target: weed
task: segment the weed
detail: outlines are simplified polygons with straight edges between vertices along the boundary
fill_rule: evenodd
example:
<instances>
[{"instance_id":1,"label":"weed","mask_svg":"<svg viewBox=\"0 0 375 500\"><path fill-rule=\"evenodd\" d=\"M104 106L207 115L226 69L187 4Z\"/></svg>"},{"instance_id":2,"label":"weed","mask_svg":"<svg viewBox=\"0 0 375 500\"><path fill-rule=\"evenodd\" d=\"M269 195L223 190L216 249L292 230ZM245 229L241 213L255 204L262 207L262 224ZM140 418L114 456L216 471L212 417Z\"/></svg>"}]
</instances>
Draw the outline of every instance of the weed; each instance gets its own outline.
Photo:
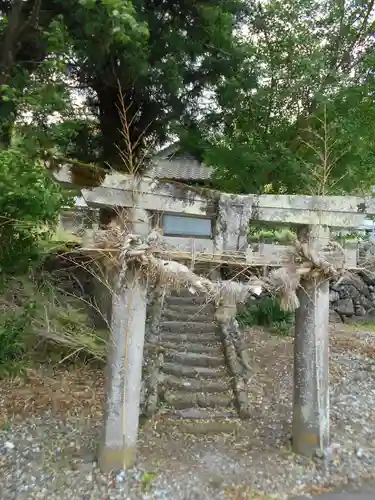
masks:
<instances>
[{"instance_id":1,"label":"weed","mask_svg":"<svg viewBox=\"0 0 375 500\"><path fill-rule=\"evenodd\" d=\"M1 431L5 432L5 433L9 432L10 428L10 422L6 420L6 421L3 422L1 426Z\"/></svg>"},{"instance_id":2,"label":"weed","mask_svg":"<svg viewBox=\"0 0 375 500\"><path fill-rule=\"evenodd\" d=\"M266 230L255 227L251 227L248 236L249 243L257 243L280 244L290 244L294 242L296 238L295 232L289 229L270 229Z\"/></svg>"},{"instance_id":3,"label":"weed","mask_svg":"<svg viewBox=\"0 0 375 500\"><path fill-rule=\"evenodd\" d=\"M287 312L281 309L278 300L274 297L265 296L255 301L251 301L248 305L238 316L238 321L242 327L258 326L262 326L269 329L272 332L281 336L287 336L291 334L293 323L293 315L291 312Z\"/></svg>"},{"instance_id":4,"label":"weed","mask_svg":"<svg viewBox=\"0 0 375 500\"><path fill-rule=\"evenodd\" d=\"M0 322L0 364L16 362L21 359L25 351L25 344L24 340L26 331L30 328L30 314L31 308L26 305L23 309L19 310L5 312L2 316Z\"/></svg>"},{"instance_id":5,"label":"weed","mask_svg":"<svg viewBox=\"0 0 375 500\"><path fill-rule=\"evenodd\" d=\"M0 367L0 379L13 379L17 377L22 377L26 375L28 368L30 368L30 360L23 359L23 357L17 360L9 360L1 362Z\"/></svg>"},{"instance_id":6,"label":"weed","mask_svg":"<svg viewBox=\"0 0 375 500\"><path fill-rule=\"evenodd\" d=\"M360 322L357 324L355 324L355 327L360 329L362 332L364 329L369 333L374 333L375 335L375 321L370 321L364 321Z\"/></svg>"},{"instance_id":7,"label":"weed","mask_svg":"<svg viewBox=\"0 0 375 500\"><path fill-rule=\"evenodd\" d=\"M143 491L146 492L150 491L151 487L157 476L154 473L144 472L142 475L140 480L142 488Z\"/></svg>"}]
</instances>

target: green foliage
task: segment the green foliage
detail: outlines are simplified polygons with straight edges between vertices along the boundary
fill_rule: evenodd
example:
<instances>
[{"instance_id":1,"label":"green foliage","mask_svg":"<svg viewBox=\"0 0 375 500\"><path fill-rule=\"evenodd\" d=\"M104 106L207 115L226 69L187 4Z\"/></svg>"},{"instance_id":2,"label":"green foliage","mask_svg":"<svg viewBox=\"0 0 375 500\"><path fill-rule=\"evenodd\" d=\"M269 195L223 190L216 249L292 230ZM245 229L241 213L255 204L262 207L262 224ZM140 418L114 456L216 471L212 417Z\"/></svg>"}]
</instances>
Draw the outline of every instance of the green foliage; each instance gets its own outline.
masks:
<instances>
[{"instance_id":1,"label":"green foliage","mask_svg":"<svg viewBox=\"0 0 375 500\"><path fill-rule=\"evenodd\" d=\"M11 426L9 421L6 421L2 423L1 427L1 431L5 433L6 433L10 431Z\"/></svg>"},{"instance_id":2,"label":"green foliage","mask_svg":"<svg viewBox=\"0 0 375 500\"><path fill-rule=\"evenodd\" d=\"M39 123L38 136L48 127L46 117L57 111L61 112L67 108L68 91L63 76L65 69L65 64L69 56L69 42L66 38L66 32L63 24L58 16L54 18L51 9L42 9L42 2L36 3L31 0L23 2L14 2L0 5L0 14L3 21L0 27L0 39L2 46L7 46L0 59L0 143L2 147L9 147L16 126L25 121L29 123L33 121Z\"/></svg>"},{"instance_id":3,"label":"green foliage","mask_svg":"<svg viewBox=\"0 0 375 500\"><path fill-rule=\"evenodd\" d=\"M24 301L18 297L14 300L14 298L8 302L3 300L1 302L0 329L0 376L6 375L19 374L25 366L23 362L23 358L27 349L27 340L33 331L32 324L32 319L36 309L36 305L32 296L28 296L28 300ZM9 290L3 290L4 295L12 295Z\"/></svg>"},{"instance_id":4,"label":"green foliage","mask_svg":"<svg viewBox=\"0 0 375 500\"><path fill-rule=\"evenodd\" d=\"M79 299L67 301L60 292L58 295L54 289L50 287L48 296L49 304L44 299L44 311L48 318L49 330L46 334L43 330L45 319L42 315L40 309L38 314L34 319L34 323L36 334L41 334L49 344L58 348L58 356L64 360L81 358L103 362L106 358L108 331L96 331L89 323L87 312L84 308L84 304L79 302ZM50 296L52 291L54 297Z\"/></svg>"},{"instance_id":5,"label":"green foliage","mask_svg":"<svg viewBox=\"0 0 375 500\"><path fill-rule=\"evenodd\" d=\"M101 161L119 169L128 168L119 154L118 146L139 159L176 133L206 162L216 167L215 186L227 191L244 193L321 192L337 193L365 190L375 181L374 165L375 147L374 64L375 42L371 3L352 0L325 4L318 0L247 2L243 0L195 2L124 0L42 0L36 4L31 0L0 5L0 42L8 48L0 58L0 144L4 147L21 142L32 153L48 149L86 161ZM131 144L123 140L124 129ZM322 169L329 172L329 183Z\"/></svg>"},{"instance_id":6,"label":"green foliage","mask_svg":"<svg viewBox=\"0 0 375 500\"><path fill-rule=\"evenodd\" d=\"M336 241L343 246L345 246L345 244L352 243L358 243L362 242L367 241L371 238L369 233L362 233L357 231L353 231L345 234L340 234L334 235L334 240Z\"/></svg>"},{"instance_id":7,"label":"green foliage","mask_svg":"<svg viewBox=\"0 0 375 500\"><path fill-rule=\"evenodd\" d=\"M95 92L96 98L90 100L91 108L99 117L101 136L102 158L117 168L127 169L119 157L117 146L124 147L124 139L120 132L125 128L118 113L120 87L123 98L123 108L131 139L135 147L133 153L138 156L140 150L152 149L156 143L164 142L170 129L179 122L188 123L202 108L201 98L205 91L217 83L222 75L233 75L238 63L238 52L234 37L233 29L246 5L242 0L226 0L219 3L213 1L191 4L184 2L167 1L162 3L156 1L146 2L139 0L95 3L95 9L91 8L92 2L77 2L73 0L64 0L64 2L54 2L55 10L61 12L73 42L74 51L78 62L75 71L81 81L86 82L87 88Z\"/></svg>"},{"instance_id":8,"label":"green foliage","mask_svg":"<svg viewBox=\"0 0 375 500\"><path fill-rule=\"evenodd\" d=\"M273 230L271 229L267 230L255 228L250 228L248 235L248 242L253 243L257 242L270 243L289 244L294 242L296 238L296 232L289 229Z\"/></svg>"},{"instance_id":9,"label":"green foliage","mask_svg":"<svg viewBox=\"0 0 375 500\"><path fill-rule=\"evenodd\" d=\"M69 158L77 158L89 163L96 163L100 157L101 153L101 146L100 129L97 123L94 119L80 116L65 119L59 123L51 124L48 129L48 133L43 136L45 148Z\"/></svg>"},{"instance_id":10,"label":"green foliage","mask_svg":"<svg viewBox=\"0 0 375 500\"><path fill-rule=\"evenodd\" d=\"M149 492L151 488L157 477L158 476L154 473L148 472L143 472L142 476L140 481L142 486L142 490L145 492Z\"/></svg>"},{"instance_id":11,"label":"green foliage","mask_svg":"<svg viewBox=\"0 0 375 500\"><path fill-rule=\"evenodd\" d=\"M27 320L29 319L25 313L20 315L18 313L10 313L2 315L0 325L0 364L8 361L12 361L20 359L24 353L25 349L23 338L26 329L29 325Z\"/></svg>"},{"instance_id":12,"label":"green foliage","mask_svg":"<svg viewBox=\"0 0 375 500\"><path fill-rule=\"evenodd\" d=\"M324 4L318 0L284 1L271 0L254 4L254 10L246 19L249 36L242 40L247 56L243 59L241 68L232 77L223 79L217 91L219 109L203 118L199 129L204 139L202 146L204 161L216 167L216 186L227 191L245 193L283 192L308 194L325 192L332 194L367 189L375 181L374 160L375 107L373 99L375 84L373 72L375 47L374 28L371 12L372 3L351 1L339 4L335 2ZM329 170L329 180L322 186L322 169Z\"/></svg>"},{"instance_id":13,"label":"green foliage","mask_svg":"<svg viewBox=\"0 0 375 500\"><path fill-rule=\"evenodd\" d=\"M61 208L67 200L55 183L50 179L46 170L41 162L18 149L0 150L0 237L1 241L0 254L0 275L22 274L28 269L32 261L38 257L38 243L51 232L51 225L55 223Z\"/></svg>"},{"instance_id":14,"label":"green foliage","mask_svg":"<svg viewBox=\"0 0 375 500\"><path fill-rule=\"evenodd\" d=\"M275 297L270 297L266 296L248 303L246 307L238 316L238 321L242 327L262 326L281 336L291 335L293 320L293 313L281 309L279 302Z\"/></svg>"},{"instance_id":15,"label":"green foliage","mask_svg":"<svg viewBox=\"0 0 375 500\"><path fill-rule=\"evenodd\" d=\"M243 54L235 42L234 30L247 8L245 0L226 0L218 3L213 1L201 3L114 0L42 0L36 7L31 0L26 0L16 13L16 7L0 6L2 16L0 39L4 43L9 42L10 61L0 60L0 66L7 68L6 78L0 81L3 91L0 97L0 118L3 116L4 144L8 145L16 118L22 122L23 135L34 138L41 149L53 138L55 127L45 116L58 112L60 121L73 121L83 119L96 125L99 129L90 126L84 131L100 137L100 143L95 146L95 154L118 168L125 168L119 157L117 146L124 147L121 131L124 127L119 115L119 89L121 88L126 119L135 154L165 139L171 128L179 122L188 123L202 109L201 98L205 91L218 83L222 75L234 74ZM76 106L72 105L72 92L93 111L92 115L79 116ZM83 137L79 134L71 140L78 141L81 147L71 149L80 155L80 159L87 161L93 151L85 151ZM91 140L86 136L86 146L90 148ZM40 10L36 16L33 7ZM26 110L28 119L24 120Z\"/></svg>"},{"instance_id":16,"label":"green foliage","mask_svg":"<svg viewBox=\"0 0 375 500\"><path fill-rule=\"evenodd\" d=\"M354 322L354 328L358 329L358 330L363 332L365 329L366 333L368 333L374 335L375 335L375 322L370 320L368 321L359 321L357 325Z\"/></svg>"}]
</instances>

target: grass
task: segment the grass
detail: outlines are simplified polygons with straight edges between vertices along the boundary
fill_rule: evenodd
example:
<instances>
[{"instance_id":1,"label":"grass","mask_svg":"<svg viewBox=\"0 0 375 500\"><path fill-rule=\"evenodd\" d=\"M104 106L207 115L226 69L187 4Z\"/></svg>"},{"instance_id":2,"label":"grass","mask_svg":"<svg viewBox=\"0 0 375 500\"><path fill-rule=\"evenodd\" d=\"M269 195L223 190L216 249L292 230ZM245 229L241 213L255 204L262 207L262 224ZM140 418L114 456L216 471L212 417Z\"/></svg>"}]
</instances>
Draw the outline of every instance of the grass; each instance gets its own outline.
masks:
<instances>
[{"instance_id":1,"label":"grass","mask_svg":"<svg viewBox=\"0 0 375 500\"><path fill-rule=\"evenodd\" d=\"M151 489L155 480L156 480L157 476L155 473L145 472L143 472L143 473L140 480L141 486L143 492L149 492Z\"/></svg>"},{"instance_id":2,"label":"grass","mask_svg":"<svg viewBox=\"0 0 375 500\"><path fill-rule=\"evenodd\" d=\"M354 325L357 328L362 330L365 329L369 332L374 333L375 335L375 321L370 321L364 321L356 324L355 322Z\"/></svg>"},{"instance_id":3,"label":"grass","mask_svg":"<svg viewBox=\"0 0 375 500\"><path fill-rule=\"evenodd\" d=\"M6 420L7 421L5 421L1 424L1 428L0 426L2 432L6 433L10 431L10 422Z\"/></svg>"},{"instance_id":4,"label":"grass","mask_svg":"<svg viewBox=\"0 0 375 500\"><path fill-rule=\"evenodd\" d=\"M269 330L270 332L282 337L288 336L292 335L293 321L294 316L292 312L287 312L281 309L278 301L275 297L267 296L254 301L250 301L244 309L239 314L237 319L242 327L262 326Z\"/></svg>"},{"instance_id":5,"label":"grass","mask_svg":"<svg viewBox=\"0 0 375 500\"><path fill-rule=\"evenodd\" d=\"M263 243L274 244L289 245L294 243L297 236L295 231L289 228L269 228L265 229L255 226L250 228L248 235L248 243ZM355 243L368 240L369 236L367 235L363 235L359 232L354 231L347 234L333 234L333 239L343 246L346 244Z\"/></svg>"},{"instance_id":6,"label":"grass","mask_svg":"<svg viewBox=\"0 0 375 500\"><path fill-rule=\"evenodd\" d=\"M39 248L41 256L44 256L51 253L59 251L69 251L71 248L81 244L82 240L79 236L75 235L70 232L65 230L61 227L57 227L51 235L47 238L41 239L39 243Z\"/></svg>"},{"instance_id":7,"label":"grass","mask_svg":"<svg viewBox=\"0 0 375 500\"><path fill-rule=\"evenodd\" d=\"M18 376L23 376L28 369L41 363L68 365L76 361L90 362L94 360L102 365L106 357L108 330L97 330L89 316L88 305L80 299L65 294L49 281L41 283L26 277L22 279L12 279L8 280L2 294L0 294L0 378L12 378Z\"/></svg>"}]
</instances>

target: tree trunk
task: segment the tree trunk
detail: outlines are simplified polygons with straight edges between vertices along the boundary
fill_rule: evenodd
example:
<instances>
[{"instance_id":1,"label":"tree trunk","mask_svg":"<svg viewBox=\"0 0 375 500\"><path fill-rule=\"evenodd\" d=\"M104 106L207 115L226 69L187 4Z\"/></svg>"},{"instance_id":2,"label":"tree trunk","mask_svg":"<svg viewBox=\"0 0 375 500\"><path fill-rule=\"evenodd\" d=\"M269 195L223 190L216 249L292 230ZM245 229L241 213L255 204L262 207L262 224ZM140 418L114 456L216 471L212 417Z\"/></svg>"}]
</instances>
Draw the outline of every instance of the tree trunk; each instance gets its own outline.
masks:
<instances>
[{"instance_id":1,"label":"tree trunk","mask_svg":"<svg viewBox=\"0 0 375 500\"><path fill-rule=\"evenodd\" d=\"M6 149L10 146L12 137L13 125L16 118L16 107L13 101L3 101L0 97L0 149Z\"/></svg>"},{"instance_id":2,"label":"tree trunk","mask_svg":"<svg viewBox=\"0 0 375 500\"><path fill-rule=\"evenodd\" d=\"M0 77L0 86L6 84L9 75L12 71L17 50L17 41L21 26L21 13L23 4L23 0L14 0L12 7L7 17L7 26L4 39L1 45L1 59L0 64L1 68Z\"/></svg>"},{"instance_id":3,"label":"tree trunk","mask_svg":"<svg viewBox=\"0 0 375 500\"><path fill-rule=\"evenodd\" d=\"M21 13L23 4L23 0L15 0L7 17L8 21L4 38L1 45L0 74L0 148L5 149L10 146L12 129L15 118L15 106L13 102L7 100L3 94L2 86L7 84L9 77L13 70L15 60L17 51L17 39L21 24Z\"/></svg>"},{"instance_id":4,"label":"tree trunk","mask_svg":"<svg viewBox=\"0 0 375 500\"><path fill-rule=\"evenodd\" d=\"M119 107L120 103L117 89L112 87L96 86L96 90L99 102L99 114L100 126L102 137L102 158L104 163L117 170L127 170L121 158L120 149L123 149L124 139L121 133L122 127L120 116Z\"/></svg>"},{"instance_id":5,"label":"tree trunk","mask_svg":"<svg viewBox=\"0 0 375 500\"><path fill-rule=\"evenodd\" d=\"M12 85L12 79L18 66L21 66L26 73L31 73L45 56L45 47L40 38L40 33L37 29L39 22L39 17L41 8L42 0L31 0L26 2L23 0L14 0L8 12L6 12L7 24L2 40L0 40L0 148L8 148L11 142L12 131L17 112L17 108L16 103L12 100L8 100L6 95L2 86L7 84ZM47 14L45 21L45 25L49 24L51 18L51 14ZM20 84L21 88L25 82Z\"/></svg>"}]
</instances>

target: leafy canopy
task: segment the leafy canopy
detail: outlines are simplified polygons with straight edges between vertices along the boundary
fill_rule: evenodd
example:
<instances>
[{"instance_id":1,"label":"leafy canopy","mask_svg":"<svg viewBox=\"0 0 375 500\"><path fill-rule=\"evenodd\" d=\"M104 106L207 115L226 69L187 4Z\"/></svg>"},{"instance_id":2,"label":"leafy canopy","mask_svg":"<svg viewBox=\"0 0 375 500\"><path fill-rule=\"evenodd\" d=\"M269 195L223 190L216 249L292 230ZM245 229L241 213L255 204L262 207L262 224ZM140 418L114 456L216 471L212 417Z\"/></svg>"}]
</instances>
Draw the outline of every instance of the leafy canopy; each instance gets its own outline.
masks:
<instances>
[{"instance_id":1,"label":"leafy canopy","mask_svg":"<svg viewBox=\"0 0 375 500\"><path fill-rule=\"evenodd\" d=\"M374 1L323 2L319 0L254 1L236 0L189 2L149 0L16 0L0 2L0 143L7 148L15 139L31 152L51 149L85 161L95 161L126 171L132 157L140 161L157 146L178 133L188 147L216 168L215 184L223 190L241 192L305 192L319 184L319 191L345 192L373 183L374 131ZM328 170L331 180L328 186L320 186ZM82 108L76 105L77 98L86 105Z\"/></svg>"},{"instance_id":2,"label":"leafy canopy","mask_svg":"<svg viewBox=\"0 0 375 500\"><path fill-rule=\"evenodd\" d=\"M328 2L305 0L270 1L254 3L254 9L247 19L246 34L242 42L247 52L240 69L233 77L223 79L217 93L217 109L205 116L199 125L203 156L207 162L217 167L216 183L225 190L241 192L264 192L268 190L295 193L317 188L317 176L322 179L322 169L330 170L330 192L351 191L374 181L373 161L374 157L375 108L374 103L374 64L375 46L373 14L375 2L359 2L352 0L345 2Z\"/></svg>"}]
</instances>

